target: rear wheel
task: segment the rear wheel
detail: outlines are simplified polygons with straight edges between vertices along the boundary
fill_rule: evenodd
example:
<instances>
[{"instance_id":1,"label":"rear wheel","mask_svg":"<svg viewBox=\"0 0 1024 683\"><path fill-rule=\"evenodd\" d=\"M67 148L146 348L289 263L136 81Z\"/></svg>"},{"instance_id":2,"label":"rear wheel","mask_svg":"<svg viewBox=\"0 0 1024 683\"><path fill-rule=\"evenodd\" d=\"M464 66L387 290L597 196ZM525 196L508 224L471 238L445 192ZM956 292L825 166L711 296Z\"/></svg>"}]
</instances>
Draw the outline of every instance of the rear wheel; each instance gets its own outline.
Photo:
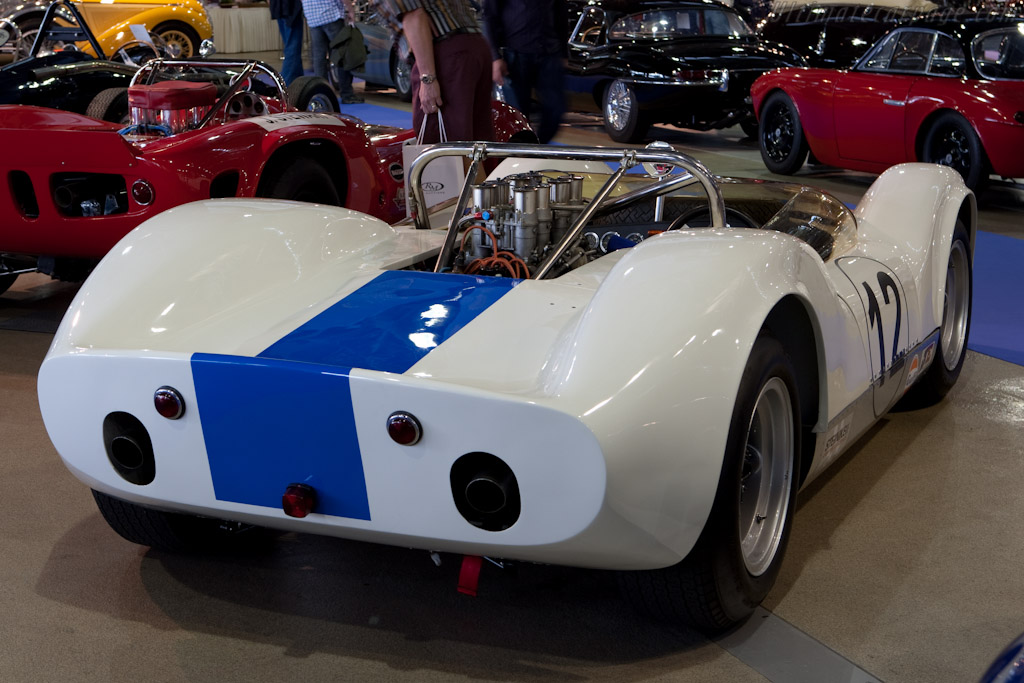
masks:
<instances>
[{"instance_id":1,"label":"rear wheel","mask_svg":"<svg viewBox=\"0 0 1024 683\"><path fill-rule=\"evenodd\" d=\"M301 76L289 85L287 93L289 105L300 111L325 112L340 112L337 95L326 79L315 76Z\"/></svg>"},{"instance_id":2,"label":"rear wheel","mask_svg":"<svg viewBox=\"0 0 1024 683\"><path fill-rule=\"evenodd\" d=\"M913 385L901 402L901 406L908 407L931 405L942 399L956 383L965 360L971 320L973 272L968 233L962 222L958 220L954 232L947 266L942 318L940 326L940 334L935 358L922 378Z\"/></svg>"},{"instance_id":3,"label":"rear wheel","mask_svg":"<svg viewBox=\"0 0 1024 683\"><path fill-rule=\"evenodd\" d=\"M198 55L200 43L199 35L192 27L180 22L166 22L157 26L152 33L162 39L166 44L171 55L177 58L190 58Z\"/></svg>"},{"instance_id":4,"label":"rear wheel","mask_svg":"<svg viewBox=\"0 0 1024 683\"><path fill-rule=\"evenodd\" d=\"M775 584L787 543L795 504L799 466L799 401L794 368L782 345L765 331L757 338L743 374L732 417L718 488L712 510L703 532L690 554L679 564L658 570L621 573L624 591L646 611L666 620L684 623L707 632L718 632L747 618Z\"/></svg>"},{"instance_id":5,"label":"rear wheel","mask_svg":"<svg viewBox=\"0 0 1024 683\"><path fill-rule=\"evenodd\" d=\"M642 141L646 135L650 125L641 112L639 103L633 86L626 81L615 80L605 90L602 110L605 128L610 137L617 142L630 143L637 143Z\"/></svg>"},{"instance_id":6,"label":"rear wheel","mask_svg":"<svg viewBox=\"0 0 1024 683\"><path fill-rule=\"evenodd\" d=\"M807 157L808 148L797 109L789 96L782 92L776 92L768 97L761 110L758 134L761 156L767 168L772 172L785 175L792 175L802 167Z\"/></svg>"},{"instance_id":7,"label":"rear wheel","mask_svg":"<svg viewBox=\"0 0 1024 683\"><path fill-rule=\"evenodd\" d=\"M261 181L258 196L331 205L341 205L338 193L331 176L321 164L309 158L299 157L278 167Z\"/></svg>"},{"instance_id":8,"label":"rear wheel","mask_svg":"<svg viewBox=\"0 0 1024 683\"><path fill-rule=\"evenodd\" d=\"M110 122L126 124L129 120L129 106L127 88L109 88L99 92L88 105L85 114L90 117Z\"/></svg>"},{"instance_id":9,"label":"rear wheel","mask_svg":"<svg viewBox=\"0 0 1024 683\"><path fill-rule=\"evenodd\" d=\"M238 523L155 510L122 500L94 490L93 495L100 513L111 528L128 541L160 550L172 552L190 552L220 549L227 545L237 546L255 540L260 536L258 528Z\"/></svg>"},{"instance_id":10,"label":"rear wheel","mask_svg":"<svg viewBox=\"0 0 1024 683\"><path fill-rule=\"evenodd\" d=\"M944 165L954 169L962 176L965 183L971 190L977 190L983 185L988 175L988 164L980 140L969 122L961 116L953 112L947 112L936 118L925 138L922 151L922 161Z\"/></svg>"}]
</instances>

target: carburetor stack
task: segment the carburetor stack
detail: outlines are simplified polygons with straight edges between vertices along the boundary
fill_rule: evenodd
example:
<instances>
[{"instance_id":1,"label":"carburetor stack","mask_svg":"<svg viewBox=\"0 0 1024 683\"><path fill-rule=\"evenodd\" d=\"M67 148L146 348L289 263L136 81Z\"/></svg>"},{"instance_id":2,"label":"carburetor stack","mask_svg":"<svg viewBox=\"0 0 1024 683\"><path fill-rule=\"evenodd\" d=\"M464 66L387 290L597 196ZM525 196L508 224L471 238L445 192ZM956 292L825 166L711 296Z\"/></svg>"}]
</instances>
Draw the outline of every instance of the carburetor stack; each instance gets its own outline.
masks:
<instances>
[{"instance_id":1,"label":"carburetor stack","mask_svg":"<svg viewBox=\"0 0 1024 683\"><path fill-rule=\"evenodd\" d=\"M490 236L494 236L498 250L512 253L531 268L542 262L548 247L559 242L585 205L583 199L583 176L568 174L550 178L535 171L508 176L473 186L473 215L478 216L471 224L487 230L474 230L469 234L471 241L463 255L465 262L490 256L496 250Z\"/></svg>"}]
</instances>

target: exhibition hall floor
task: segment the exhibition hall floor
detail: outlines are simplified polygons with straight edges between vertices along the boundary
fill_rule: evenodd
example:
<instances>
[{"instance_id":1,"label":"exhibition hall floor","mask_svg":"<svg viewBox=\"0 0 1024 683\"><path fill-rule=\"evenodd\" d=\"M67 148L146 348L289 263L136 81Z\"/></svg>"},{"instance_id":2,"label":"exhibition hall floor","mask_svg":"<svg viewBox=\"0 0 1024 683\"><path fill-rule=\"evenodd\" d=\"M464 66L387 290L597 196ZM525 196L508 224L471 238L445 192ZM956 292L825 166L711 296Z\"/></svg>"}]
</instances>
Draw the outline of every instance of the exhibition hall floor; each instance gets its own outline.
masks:
<instances>
[{"instance_id":1,"label":"exhibition hall floor","mask_svg":"<svg viewBox=\"0 0 1024 683\"><path fill-rule=\"evenodd\" d=\"M169 681L514 681L905 682L976 681L1002 647L1024 630L1024 575L1019 564L1024 543L1024 461L1019 444L1024 421L1024 366L970 351L959 383L944 402L931 408L891 414L800 496L790 544L779 582L754 618L738 631L714 640L651 621L630 609L607 572L524 564L504 570L485 564L478 598L456 592L460 557L445 554L437 568L426 552L289 533L259 553L179 556L132 545L118 537L101 519L88 490L64 468L42 425L35 394L36 374L58 321L78 286L34 275L22 277L0 300L0 476L7 493L0 497L0 681ZM754 143L735 129L701 134L665 128L656 135L703 160L715 174L768 177ZM1024 239L1024 190L998 187L982 196L981 230L1015 241ZM799 179L855 203L873 180L866 174L806 167ZM595 118L574 115L555 140L563 144L612 145ZM368 93L363 110L409 111L389 94ZM1014 325L1024 319L1018 289L1000 305ZM1018 276L1019 262L997 260L988 269L1014 268L988 287L998 290ZM87 403L90 386L72 388ZM999 327L999 307L988 324Z\"/></svg>"}]
</instances>

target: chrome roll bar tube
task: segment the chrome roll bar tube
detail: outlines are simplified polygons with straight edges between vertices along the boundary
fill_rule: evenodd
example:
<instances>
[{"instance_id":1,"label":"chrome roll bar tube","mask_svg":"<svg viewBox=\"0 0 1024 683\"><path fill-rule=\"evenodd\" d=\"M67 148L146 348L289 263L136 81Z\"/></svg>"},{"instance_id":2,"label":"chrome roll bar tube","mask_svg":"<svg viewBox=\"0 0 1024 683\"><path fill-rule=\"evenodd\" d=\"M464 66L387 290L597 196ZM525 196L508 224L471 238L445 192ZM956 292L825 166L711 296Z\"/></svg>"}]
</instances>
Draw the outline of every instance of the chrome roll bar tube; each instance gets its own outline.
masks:
<instances>
[{"instance_id":1,"label":"chrome roll bar tube","mask_svg":"<svg viewBox=\"0 0 1024 683\"><path fill-rule=\"evenodd\" d=\"M453 142L432 145L415 158L407 172L406 182L410 184L410 209L416 229L429 229L425 198L421 184L423 170L432 160L445 156L460 156L472 159L471 173L467 173L445 240L434 269L436 273L449 261L457 236L457 226L467 207L477 167L483 159L516 157L538 159L618 162L621 166L607 181L583 211L535 274L537 280L546 276L562 256L579 238L586 224L596 213L615 209L625 204L648 197L656 198L698 182L706 192L713 226L725 227L725 205L720 189L713 175L700 161L676 151L650 148L630 149L601 148L474 142ZM681 169L687 173L661 177L649 185L611 200L607 198L625 173L638 163L649 163L670 165Z\"/></svg>"}]
</instances>

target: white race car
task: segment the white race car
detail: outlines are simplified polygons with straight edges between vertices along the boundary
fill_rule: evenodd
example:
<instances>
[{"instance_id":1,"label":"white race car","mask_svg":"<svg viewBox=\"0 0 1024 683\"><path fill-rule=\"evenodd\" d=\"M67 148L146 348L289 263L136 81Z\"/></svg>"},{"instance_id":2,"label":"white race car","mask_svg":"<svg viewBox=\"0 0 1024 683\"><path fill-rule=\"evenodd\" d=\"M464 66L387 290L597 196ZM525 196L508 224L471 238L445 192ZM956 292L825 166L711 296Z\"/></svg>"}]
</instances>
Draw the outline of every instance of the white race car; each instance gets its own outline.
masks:
<instances>
[{"instance_id":1,"label":"white race car","mask_svg":"<svg viewBox=\"0 0 1024 683\"><path fill-rule=\"evenodd\" d=\"M935 402L956 382L964 360L970 319L976 202L955 171L937 165L903 164L882 174L853 212L828 194L799 185L714 178L699 162L669 149L628 150L452 143L425 151L409 172L415 206L425 206L421 174L427 160L448 155L505 159L484 184L465 188L455 205L397 226L346 209L272 200L213 200L184 205L152 218L127 235L97 267L68 310L39 374L39 399L48 433L71 472L94 490L100 511L116 532L137 543L175 549L210 541L243 524L463 554L467 590L480 556L620 570L625 591L654 613L713 632L744 619L765 596L779 572L799 489L826 468L898 400ZM643 162L649 173L626 173Z\"/></svg>"}]
</instances>

